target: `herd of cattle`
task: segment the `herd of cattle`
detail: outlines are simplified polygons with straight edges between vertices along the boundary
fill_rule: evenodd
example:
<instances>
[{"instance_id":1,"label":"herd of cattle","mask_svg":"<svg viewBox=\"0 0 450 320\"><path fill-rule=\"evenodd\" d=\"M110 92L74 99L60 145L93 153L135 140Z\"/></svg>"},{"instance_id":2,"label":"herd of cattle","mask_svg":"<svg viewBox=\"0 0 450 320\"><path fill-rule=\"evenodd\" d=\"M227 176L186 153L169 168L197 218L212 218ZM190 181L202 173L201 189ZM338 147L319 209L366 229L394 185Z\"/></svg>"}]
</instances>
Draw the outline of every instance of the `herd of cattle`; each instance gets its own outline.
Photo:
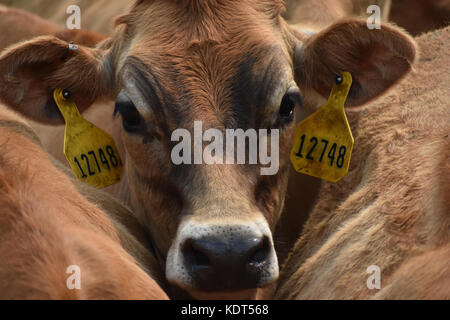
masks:
<instances>
[{"instance_id":1,"label":"herd of cattle","mask_svg":"<svg viewBox=\"0 0 450 320\"><path fill-rule=\"evenodd\" d=\"M450 299L450 27L450 5L447 1L291 0L284 4L282 0L76 1L0 1L0 12L0 299L426 299ZM296 173L288 160L297 123L325 103L338 73L351 72L354 81L345 106L355 142L348 174L336 184ZM271 176L260 175L259 165L174 165L170 160L171 132L179 127L193 131L193 121L202 121L204 128L280 129L279 172ZM113 135L124 163L124 175L120 183L100 191L75 179L62 153L64 121L51 95L56 88L68 89L84 117ZM66 8L72 4L80 5L82 17L82 30L65 30ZM366 8L373 3L381 7L383 23L380 29L368 29ZM68 267L76 265L81 272L80 288L68 288ZM294 101L295 119L285 117L286 100ZM379 271L379 286L370 286L371 266ZM78 50L69 50L70 40L78 44Z\"/></svg>"}]
</instances>

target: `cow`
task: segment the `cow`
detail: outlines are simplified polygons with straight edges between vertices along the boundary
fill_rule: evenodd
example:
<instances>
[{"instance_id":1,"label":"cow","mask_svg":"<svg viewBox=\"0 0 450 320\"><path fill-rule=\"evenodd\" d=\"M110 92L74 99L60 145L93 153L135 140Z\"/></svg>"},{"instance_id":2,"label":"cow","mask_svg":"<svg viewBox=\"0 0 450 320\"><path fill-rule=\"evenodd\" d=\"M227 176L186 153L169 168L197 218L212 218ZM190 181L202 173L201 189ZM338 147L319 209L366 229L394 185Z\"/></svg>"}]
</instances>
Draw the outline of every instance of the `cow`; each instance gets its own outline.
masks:
<instances>
[{"instance_id":1,"label":"cow","mask_svg":"<svg viewBox=\"0 0 450 320\"><path fill-rule=\"evenodd\" d=\"M298 23L303 27L305 31L314 32L315 29L325 27L345 17L352 16L360 16L368 18L374 13L370 6L375 5L380 7L381 20L386 21L390 21L403 28L411 34L415 36L425 32L446 27L450 22L450 1L446 0L368 0L286 0L287 11L285 17L289 23L294 24ZM308 25L303 24L308 20Z\"/></svg>"},{"instance_id":2,"label":"cow","mask_svg":"<svg viewBox=\"0 0 450 320\"><path fill-rule=\"evenodd\" d=\"M73 15L79 14L74 6L78 7L80 11L80 26L82 30L91 30L104 35L111 35L113 32L113 23L114 17L127 11L134 1L130 0L98 0L94 1L88 0L62 0L58 1L50 0L17 1L5 0L0 0L0 4L8 6L13 6L19 9L25 10L40 17L46 21L56 24L59 27L65 27L67 22L72 23L77 18Z\"/></svg>"},{"instance_id":3,"label":"cow","mask_svg":"<svg viewBox=\"0 0 450 320\"><path fill-rule=\"evenodd\" d=\"M5 30L0 36L0 52L7 47L18 42L31 39L38 36L47 35L51 35L63 40L74 43L76 45L83 45L89 47L94 47L108 36L99 33L84 29L78 30L68 30L55 23L43 19L36 15L24 10L0 5L0 30ZM37 134L46 150L57 160L67 165L67 162L62 150L64 135L64 126L49 126L29 119L27 122ZM103 130L111 131L111 127L106 124L102 125L103 114L109 110L114 103L113 101L106 101L95 104L95 114L90 110L84 113L84 117L94 123L99 123ZM40 8L34 6L37 2L27 3L29 5L33 4L32 9ZM83 6L83 10L92 11ZM92 4L94 2L90 2L84 5ZM58 6L62 3L58 1ZM46 3L41 3L45 7ZM103 108L104 112L99 111Z\"/></svg>"},{"instance_id":4,"label":"cow","mask_svg":"<svg viewBox=\"0 0 450 320\"><path fill-rule=\"evenodd\" d=\"M284 16L291 25L298 25L306 32L313 33L326 27L344 18L356 16L368 17L367 10L369 6L375 5L380 8L380 19L385 22L388 21L389 14L391 9L391 0L305 0L286 0L286 6L287 10Z\"/></svg>"},{"instance_id":5,"label":"cow","mask_svg":"<svg viewBox=\"0 0 450 320\"><path fill-rule=\"evenodd\" d=\"M107 194L76 181L66 168L54 160L44 150L38 137L22 118L0 105L0 295L0 299L167 299L167 296L157 283L163 279L158 271L159 266L151 253L151 247L141 227L131 212ZM69 276L78 269L80 287L74 287Z\"/></svg>"},{"instance_id":6,"label":"cow","mask_svg":"<svg viewBox=\"0 0 450 320\"><path fill-rule=\"evenodd\" d=\"M279 268L272 235L282 211L290 164L288 158L295 130L295 112L301 116L321 105L326 99L337 75L350 71L354 80L347 102L347 107L359 106L384 93L410 71L415 59L415 43L407 34L387 24L380 30L368 30L364 20L352 19L341 21L310 37L289 27L281 17L284 7L282 1L200 1L194 0L172 1L144 1L135 2L130 12L117 18L116 33L93 49L81 45L77 51L68 50L68 43L55 37L39 37L8 48L0 55L0 99L11 108L31 119L50 124L61 124L63 120L52 98L53 88L64 88L69 90L80 111L84 113L95 100L116 98L115 108L103 116L103 121L110 124L125 165L124 178L111 191L132 209L151 236L167 279L173 286L182 289L194 298L254 298L258 288L270 286L278 279ZM279 133L279 171L273 175L260 175L262 165L174 164L170 156L174 146L171 133L180 128L193 134L195 121L201 121L204 129L269 129Z\"/></svg>"},{"instance_id":7,"label":"cow","mask_svg":"<svg viewBox=\"0 0 450 320\"><path fill-rule=\"evenodd\" d=\"M287 10L285 16L291 25L303 32L313 34L324 27L336 22L345 17L352 16L364 16L368 18L371 14L365 12L370 5L378 5L381 10L381 17L383 21L391 21L415 35L433 29L448 25L450 8L449 1L443 0L430 1L414 0L407 1L399 0L395 1L337 0L328 1L290 0L286 2ZM290 175L285 203L285 209L278 224L276 232L277 238L277 251L279 260L284 261L297 240L304 225L317 199L316 195L321 185L321 180L313 177L298 174L292 169ZM303 197L298 198L298 189L303 190Z\"/></svg>"},{"instance_id":8,"label":"cow","mask_svg":"<svg viewBox=\"0 0 450 320\"><path fill-rule=\"evenodd\" d=\"M277 299L450 299L450 267L449 263L450 243L450 137L450 95L448 89L450 69L450 27L417 37L421 54L414 71L396 88L388 95L365 107L348 113L355 140L355 147L348 175L337 184L324 182L319 189L309 218L295 246L282 270L275 294ZM378 288L375 281L372 277L378 277Z\"/></svg>"},{"instance_id":9,"label":"cow","mask_svg":"<svg viewBox=\"0 0 450 320\"><path fill-rule=\"evenodd\" d=\"M81 44L89 47L93 47L98 43L106 38L104 35L86 30L70 30L48 22L35 15L31 14L26 11L14 8L6 7L0 5L0 17L2 32L0 35L0 48L4 48L9 45L41 35L52 35L66 41L72 41L77 44Z\"/></svg>"},{"instance_id":10,"label":"cow","mask_svg":"<svg viewBox=\"0 0 450 320\"><path fill-rule=\"evenodd\" d=\"M443 28L450 24L450 0L397 0L392 2L389 20L407 30L411 34L415 36L437 29Z\"/></svg>"}]
</instances>

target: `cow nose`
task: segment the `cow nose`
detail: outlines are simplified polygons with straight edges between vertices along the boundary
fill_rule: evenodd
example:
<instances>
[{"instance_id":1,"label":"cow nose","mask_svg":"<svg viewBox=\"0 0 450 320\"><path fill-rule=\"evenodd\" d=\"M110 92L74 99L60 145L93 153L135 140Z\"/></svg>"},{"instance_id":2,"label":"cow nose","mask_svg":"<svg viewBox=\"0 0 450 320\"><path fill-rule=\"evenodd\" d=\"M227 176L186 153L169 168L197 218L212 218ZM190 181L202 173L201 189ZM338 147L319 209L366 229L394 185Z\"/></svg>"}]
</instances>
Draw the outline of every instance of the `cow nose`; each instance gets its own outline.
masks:
<instances>
[{"instance_id":1,"label":"cow nose","mask_svg":"<svg viewBox=\"0 0 450 320\"><path fill-rule=\"evenodd\" d=\"M256 237L258 236L242 237L235 237L230 238L220 239L212 237L204 237L196 239L191 238L185 240L182 250L186 269L190 272L198 287L205 291L221 291L254 288L260 285L262 274L269 264L269 259L273 248L268 236Z\"/></svg>"}]
</instances>

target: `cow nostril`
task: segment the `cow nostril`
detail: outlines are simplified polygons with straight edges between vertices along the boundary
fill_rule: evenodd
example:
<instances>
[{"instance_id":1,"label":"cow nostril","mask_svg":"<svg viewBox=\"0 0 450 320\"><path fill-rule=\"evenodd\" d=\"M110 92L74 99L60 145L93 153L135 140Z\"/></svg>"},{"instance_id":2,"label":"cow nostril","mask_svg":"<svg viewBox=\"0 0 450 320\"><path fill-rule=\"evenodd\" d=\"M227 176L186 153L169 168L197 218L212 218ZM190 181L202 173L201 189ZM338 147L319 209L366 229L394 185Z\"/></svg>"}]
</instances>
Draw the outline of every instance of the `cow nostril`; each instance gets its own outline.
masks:
<instances>
[{"instance_id":1,"label":"cow nostril","mask_svg":"<svg viewBox=\"0 0 450 320\"><path fill-rule=\"evenodd\" d=\"M270 253L271 248L269 238L266 236L264 236L259 243L255 246L248 262L250 266L257 266L265 262L267 259Z\"/></svg>"},{"instance_id":2,"label":"cow nostril","mask_svg":"<svg viewBox=\"0 0 450 320\"><path fill-rule=\"evenodd\" d=\"M240 290L260 287L273 280L272 276L274 259L275 258L272 242L270 236L263 236L241 232L229 233L227 237L218 236L186 237L180 246L178 255L182 257L183 261L183 268L180 268L180 275L184 276L188 275L191 280L190 285L200 291L221 291Z\"/></svg>"},{"instance_id":3,"label":"cow nostril","mask_svg":"<svg viewBox=\"0 0 450 320\"><path fill-rule=\"evenodd\" d=\"M207 254L204 251L204 249L196 245L195 241L191 240L187 240L183 248L184 258L188 261L187 265L189 265L196 268L207 268L211 266L211 261Z\"/></svg>"}]
</instances>

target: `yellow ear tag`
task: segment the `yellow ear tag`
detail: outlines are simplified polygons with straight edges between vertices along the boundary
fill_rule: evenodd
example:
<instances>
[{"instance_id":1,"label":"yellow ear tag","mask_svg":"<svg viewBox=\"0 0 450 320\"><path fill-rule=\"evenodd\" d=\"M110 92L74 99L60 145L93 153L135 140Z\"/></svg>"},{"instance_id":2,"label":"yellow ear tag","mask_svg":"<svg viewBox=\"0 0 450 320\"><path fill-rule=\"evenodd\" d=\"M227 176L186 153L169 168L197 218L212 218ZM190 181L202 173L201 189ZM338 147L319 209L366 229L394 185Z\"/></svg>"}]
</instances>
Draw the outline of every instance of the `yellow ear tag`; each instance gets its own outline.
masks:
<instances>
[{"instance_id":1,"label":"yellow ear tag","mask_svg":"<svg viewBox=\"0 0 450 320\"><path fill-rule=\"evenodd\" d=\"M349 72L344 72L341 77L337 77L336 82L325 105L297 125L294 143L290 156L291 162L294 168L297 172L306 174L332 182L337 182L347 174L354 142L350 127L344 110L344 106L352 83L352 78Z\"/></svg>"},{"instance_id":2,"label":"yellow ear tag","mask_svg":"<svg viewBox=\"0 0 450 320\"><path fill-rule=\"evenodd\" d=\"M54 99L66 122L64 142L64 153L69 163L72 170L79 179L88 184L98 188L102 188L116 183L120 181L123 170L123 165L116 146L112 137L108 134L82 117L74 101L70 99L70 91L59 89L55 89L53 93Z\"/></svg>"}]
</instances>

